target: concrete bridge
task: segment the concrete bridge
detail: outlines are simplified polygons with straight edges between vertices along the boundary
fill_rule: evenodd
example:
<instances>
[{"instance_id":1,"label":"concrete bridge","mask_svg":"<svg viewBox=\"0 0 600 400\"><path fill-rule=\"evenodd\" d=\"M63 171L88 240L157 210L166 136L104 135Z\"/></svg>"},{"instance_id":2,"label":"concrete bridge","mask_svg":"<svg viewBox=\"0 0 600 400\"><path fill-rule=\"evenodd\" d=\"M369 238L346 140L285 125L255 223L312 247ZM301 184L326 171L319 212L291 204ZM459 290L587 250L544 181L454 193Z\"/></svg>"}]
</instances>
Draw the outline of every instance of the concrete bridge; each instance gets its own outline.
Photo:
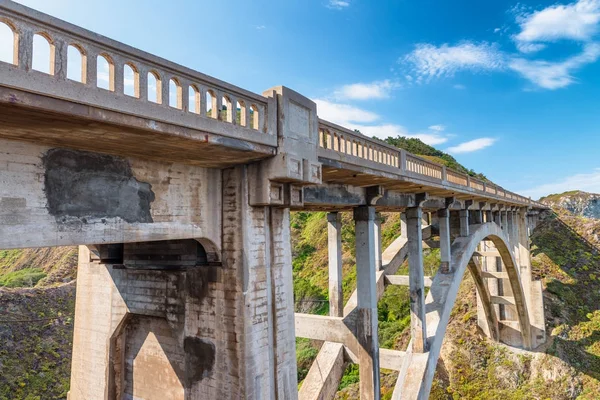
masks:
<instances>
[{"instance_id":1,"label":"concrete bridge","mask_svg":"<svg viewBox=\"0 0 600 400\"><path fill-rule=\"evenodd\" d=\"M346 361L359 364L361 399L379 399L379 369L399 370L394 399L427 399L458 285L467 269L474 277L478 293L479 324L491 339L530 350L545 341L541 283L532 281L528 235L544 206L492 183L481 181L318 118L316 103L287 87L274 87L259 95L181 66L7 0L0 0L0 23L12 30L15 41L0 44L12 48L13 59L0 63L0 249L80 245L70 399L332 399ZM328 210L330 317L294 313L289 210ZM377 301L387 285L408 285L411 298L411 342L406 352L378 349ZM353 211L356 234L357 291L344 307L341 290L341 211ZM294 337L309 337L325 342L298 394ZM402 213L402 228L390 248L382 250L378 215L381 210ZM426 238L441 248L441 265L435 277L424 277L422 248ZM410 269L408 277L395 274L406 258Z\"/></svg>"}]
</instances>

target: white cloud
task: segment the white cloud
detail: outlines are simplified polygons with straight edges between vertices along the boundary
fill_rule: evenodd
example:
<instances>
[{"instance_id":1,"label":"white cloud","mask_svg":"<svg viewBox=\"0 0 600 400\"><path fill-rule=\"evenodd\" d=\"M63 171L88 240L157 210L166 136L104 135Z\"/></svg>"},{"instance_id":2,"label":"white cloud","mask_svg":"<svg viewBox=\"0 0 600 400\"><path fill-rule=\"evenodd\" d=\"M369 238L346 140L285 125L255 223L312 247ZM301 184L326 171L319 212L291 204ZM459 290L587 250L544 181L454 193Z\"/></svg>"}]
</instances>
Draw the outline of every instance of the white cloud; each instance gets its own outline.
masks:
<instances>
[{"instance_id":1,"label":"white cloud","mask_svg":"<svg viewBox=\"0 0 600 400\"><path fill-rule=\"evenodd\" d=\"M365 100L370 99L380 99L389 97L390 91L393 89L398 87L398 84L388 80L378 81L370 83L356 83L342 86L341 88L334 93L334 96L339 99Z\"/></svg>"},{"instance_id":2,"label":"white cloud","mask_svg":"<svg viewBox=\"0 0 600 400\"><path fill-rule=\"evenodd\" d=\"M546 48L546 44L536 43L517 42L517 49L521 52L526 54L533 53L537 52Z\"/></svg>"},{"instance_id":3,"label":"white cloud","mask_svg":"<svg viewBox=\"0 0 600 400\"><path fill-rule=\"evenodd\" d=\"M573 175L557 181L533 187L527 190L519 191L524 195L537 199L543 196L556 193L562 193L566 191L576 190L580 190L597 193L600 193L600 168L596 168L593 172Z\"/></svg>"},{"instance_id":4,"label":"white cloud","mask_svg":"<svg viewBox=\"0 0 600 400\"><path fill-rule=\"evenodd\" d=\"M439 125L439 124L437 125L433 125L428 128L430 130L440 132L445 130L445 126L443 125Z\"/></svg>"},{"instance_id":5,"label":"white cloud","mask_svg":"<svg viewBox=\"0 0 600 400\"><path fill-rule=\"evenodd\" d=\"M471 42L467 41L454 46L444 44L440 46L436 46L431 44L417 44L415 50L406 56L403 61L412 64L414 72L419 78L428 80L433 78L446 77L451 77L457 72L464 70L477 71L483 71L498 70L503 68L505 64L505 56L498 50L497 45L484 42L480 43Z\"/></svg>"},{"instance_id":6,"label":"white cloud","mask_svg":"<svg viewBox=\"0 0 600 400\"><path fill-rule=\"evenodd\" d=\"M462 84L455 84L454 83L453 88L458 90L462 90L466 89L466 86Z\"/></svg>"},{"instance_id":7,"label":"white cloud","mask_svg":"<svg viewBox=\"0 0 600 400\"><path fill-rule=\"evenodd\" d=\"M336 9L340 10L346 8L350 6L350 2L345 0L329 0L327 4L327 7L332 9Z\"/></svg>"},{"instance_id":8,"label":"white cloud","mask_svg":"<svg viewBox=\"0 0 600 400\"><path fill-rule=\"evenodd\" d=\"M456 146L451 147L446 150L447 152L456 154L474 152L483 149L492 145L495 143L496 139L490 138L479 138L466 142L464 142Z\"/></svg>"},{"instance_id":9,"label":"white cloud","mask_svg":"<svg viewBox=\"0 0 600 400\"><path fill-rule=\"evenodd\" d=\"M253 27L257 30L262 30L266 29L266 26L264 25L256 25Z\"/></svg>"},{"instance_id":10,"label":"white cloud","mask_svg":"<svg viewBox=\"0 0 600 400\"><path fill-rule=\"evenodd\" d=\"M389 137L406 136L404 137L418 138L428 145L435 145L445 143L448 139L447 135L442 135L441 132L430 128L430 132L424 132L412 133L402 125L393 124L377 123L381 118L378 114L349 105L336 103L321 99L314 99L316 104L319 117L342 126L351 130L358 130L365 135L370 137L374 136L384 140Z\"/></svg>"},{"instance_id":11,"label":"white cloud","mask_svg":"<svg viewBox=\"0 0 600 400\"><path fill-rule=\"evenodd\" d=\"M510 61L509 68L517 72L538 86L543 88L552 90L556 89L563 88L575 82L575 78L572 76L572 72L587 64L595 62L600 56L600 45L595 43L585 45L583 52L577 55L560 62L551 62L539 60L529 60L521 58L515 58Z\"/></svg>"},{"instance_id":12,"label":"white cloud","mask_svg":"<svg viewBox=\"0 0 600 400\"><path fill-rule=\"evenodd\" d=\"M380 119L379 115L350 105L345 104L333 103L329 101L321 99L313 99L317 105L318 115L323 118L329 121L340 125L344 125L352 123L370 123Z\"/></svg>"},{"instance_id":13,"label":"white cloud","mask_svg":"<svg viewBox=\"0 0 600 400\"><path fill-rule=\"evenodd\" d=\"M513 38L518 42L525 43L554 41L562 39L566 39L578 41L585 41L589 40L597 33L600 20L600 0L581 0L565 5L557 4L532 13L522 12L517 15L517 20L522 31Z\"/></svg>"}]
</instances>

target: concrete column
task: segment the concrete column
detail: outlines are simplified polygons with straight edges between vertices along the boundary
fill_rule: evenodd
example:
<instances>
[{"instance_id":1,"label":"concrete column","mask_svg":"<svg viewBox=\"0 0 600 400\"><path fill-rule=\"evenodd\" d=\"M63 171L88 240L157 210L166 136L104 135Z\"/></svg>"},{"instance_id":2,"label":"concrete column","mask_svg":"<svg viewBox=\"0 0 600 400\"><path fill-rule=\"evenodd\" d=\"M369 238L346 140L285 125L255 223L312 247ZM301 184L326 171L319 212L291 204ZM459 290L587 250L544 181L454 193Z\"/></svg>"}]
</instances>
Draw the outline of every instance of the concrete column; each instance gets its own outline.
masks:
<instances>
[{"instance_id":1,"label":"concrete column","mask_svg":"<svg viewBox=\"0 0 600 400\"><path fill-rule=\"evenodd\" d=\"M483 214L481 210L474 210L472 211L471 212L471 224L481 224L483 221Z\"/></svg>"},{"instance_id":2,"label":"concrete column","mask_svg":"<svg viewBox=\"0 0 600 400\"><path fill-rule=\"evenodd\" d=\"M506 211L502 211L500 212L501 220L501 226L504 231L507 232L508 221L507 220L507 213Z\"/></svg>"},{"instance_id":3,"label":"concrete column","mask_svg":"<svg viewBox=\"0 0 600 400\"><path fill-rule=\"evenodd\" d=\"M374 231L375 253L375 266L377 270L380 270L382 266L382 255L381 232L381 214L376 212L374 222Z\"/></svg>"},{"instance_id":4,"label":"concrete column","mask_svg":"<svg viewBox=\"0 0 600 400\"><path fill-rule=\"evenodd\" d=\"M413 352L420 353L427 351L427 340L425 316L424 274L423 263L422 234L422 209L419 207L407 208L408 249L409 277L410 304L411 310L411 334L413 346Z\"/></svg>"},{"instance_id":5,"label":"concrete column","mask_svg":"<svg viewBox=\"0 0 600 400\"><path fill-rule=\"evenodd\" d=\"M531 281L532 277L531 273L529 251L530 253L527 218L527 209L521 209L518 214L518 249L521 278L524 289L528 294L530 293Z\"/></svg>"},{"instance_id":6,"label":"concrete column","mask_svg":"<svg viewBox=\"0 0 600 400\"><path fill-rule=\"evenodd\" d=\"M327 214L328 226L328 247L329 269L329 303L331 316L343 317L343 309L342 276L342 264L341 215L337 212L332 212Z\"/></svg>"},{"instance_id":7,"label":"concrete column","mask_svg":"<svg viewBox=\"0 0 600 400\"><path fill-rule=\"evenodd\" d=\"M465 237L469 236L469 211L467 210L461 210L459 211L460 223L460 236Z\"/></svg>"},{"instance_id":8,"label":"concrete column","mask_svg":"<svg viewBox=\"0 0 600 400\"><path fill-rule=\"evenodd\" d=\"M501 217L500 218L500 213L499 211L495 211L494 213L493 211L493 220L497 225L502 226Z\"/></svg>"},{"instance_id":9,"label":"concrete column","mask_svg":"<svg viewBox=\"0 0 600 400\"><path fill-rule=\"evenodd\" d=\"M376 281L375 246L375 211L374 207L363 206L354 209L356 240L357 286L358 297L357 304L358 311L357 334L359 345L359 355L360 399L380 399L380 379L379 356Z\"/></svg>"},{"instance_id":10,"label":"concrete column","mask_svg":"<svg viewBox=\"0 0 600 400\"><path fill-rule=\"evenodd\" d=\"M401 236L406 238L407 236L407 221L406 212L402 212L400 215L400 222L401 232Z\"/></svg>"},{"instance_id":11,"label":"concrete column","mask_svg":"<svg viewBox=\"0 0 600 400\"><path fill-rule=\"evenodd\" d=\"M486 223L493 222L492 213L492 211L488 210L486 211L484 211L485 217L485 221Z\"/></svg>"},{"instance_id":12,"label":"concrete column","mask_svg":"<svg viewBox=\"0 0 600 400\"><path fill-rule=\"evenodd\" d=\"M439 224L440 248L440 256L441 260L440 271L443 273L448 273L452 271L450 263L451 261L451 253L450 246L451 248L450 229L450 219L449 217L450 213L448 209L440 209L437 213Z\"/></svg>"}]
</instances>

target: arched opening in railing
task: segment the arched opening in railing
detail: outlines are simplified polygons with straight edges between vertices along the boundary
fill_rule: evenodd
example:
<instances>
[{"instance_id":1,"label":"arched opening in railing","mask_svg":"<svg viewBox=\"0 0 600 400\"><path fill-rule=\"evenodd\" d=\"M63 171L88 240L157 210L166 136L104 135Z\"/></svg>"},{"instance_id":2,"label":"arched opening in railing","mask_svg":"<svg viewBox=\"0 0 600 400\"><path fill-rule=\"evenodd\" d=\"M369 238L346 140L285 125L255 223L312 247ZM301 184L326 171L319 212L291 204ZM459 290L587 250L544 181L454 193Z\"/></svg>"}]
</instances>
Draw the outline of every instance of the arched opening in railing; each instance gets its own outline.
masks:
<instances>
[{"instance_id":1,"label":"arched opening in railing","mask_svg":"<svg viewBox=\"0 0 600 400\"><path fill-rule=\"evenodd\" d=\"M17 65L18 63L18 36L15 29L8 23L4 21L0 20L0 61Z\"/></svg>"},{"instance_id":2,"label":"arched opening in railing","mask_svg":"<svg viewBox=\"0 0 600 400\"><path fill-rule=\"evenodd\" d=\"M49 35L42 33L38 33L33 36L33 46L32 69L48 74L54 75L55 47Z\"/></svg>"},{"instance_id":3,"label":"arched opening in railing","mask_svg":"<svg viewBox=\"0 0 600 400\"><path fill-rule=\"evenodd\" d=\"M147 80L148 84L147 91L147 95L148 101L160 104L162 103L162 83L160 77L158 73L154 71L149 71Z\"/></svg>"},{"instance_id":4,"label":"arched opening in railing","mask_svg":"<svg viewBox=\"0 0 600 400\"><path fill-rule=\"evenodd\" d=\"M257 130L259 129L259 110L257 106L253 104L250 108L250 114L251 128Z\"/></svg>"},{"instance_id":5,"label":"arched opening in railing","mask_svg":"<svg viewBox=\"0 0 600 400\"><path fill-rule=\"evenodd\" d=\"M85 54L83 50L79 45L72 44L67 47L67 78L76 82L85 83L86 79L86 67L87 63Z\"/></svg>"},{"instance_id":6,"label":"arched opening in railing","mask_svg":"<svg viewBox=\"0 0 600 400\"><path fill-rule=\"evenodd\" d=\"M107 55L102 54L97 56L97 87L105 90L114 91L114 64L111 58Z\"/></svg>"},{"instance_id":7,"label":"arched opening in railing","mask_svg":"<svg viewBox=\"0 0 600 400\"><path fill-rule=\"evenodd\" d=\"M132 64L126 63L123 68L124 88L124 94L132 97L139 98L140 96L139 77L139 73L136 67Z\"/></svg>"},{"instance_id":8,"label":"arched opening in railing","mask_svg":"<svg viewBox=\"0 0 600 400\"><path fill-rule=\"evenodd\" d=\"M212 90L207 90L206 95L206 105L207 103L206 115L211 118L217 119L218 117L218 112L217 97L214 91Z\"/></svg>"},{"instance_id":9,"label":"arched opening in railing","mask_svg":"<svg viewBox=\"0 0 600 400\"><path fill-rule=\"evenodd\" d=\"M182 109L182 88L178 81L174 78L169 79L169 106L178 109Z\"/></svg>"},{"instance_id":10,"label":"arched opening in railing","mask_svg":"<svg viewBox=\"0 0 600 400\"><path fill-rule=\"evenodd\" d=\"M238 125L246 127L247 125L247 112L245 102L241 100L238 100L236 104L236 121Z\"/></svg>"},{"instance_id":11,"label":"arched opening in railing","mask_svg":"<svg viewBox=\"0 0 600 400\"><path fill-rule=\"evenodd\" d=\"M335 151L339 151L339 137L338 135L334 133L333 136L333 150Z\"/></svg>"},{"instance_id":12,"label":"arched opening in railing","mask_svg":"<svg viewBox=\"0 0 600 400\"><path fill-rule=\"evenodd\" d=\"M232 123L233 121L233 110L232 103L231 99L227 96L223 96L222 99L222 119L227 122Z\"/></svg>"},{"instance_id":13,"label":"arched opening in railing","mask_svg":"<svg viewBox=\"0 0 600 400\"><path fill-rule=\"evenodd\" d=\"M198 114L200 114L200 105L201 101L200 96L200 92L196 86L192 85L189 86L188 95L188 110L193 113Z\"/></svg>"}]
</instances>

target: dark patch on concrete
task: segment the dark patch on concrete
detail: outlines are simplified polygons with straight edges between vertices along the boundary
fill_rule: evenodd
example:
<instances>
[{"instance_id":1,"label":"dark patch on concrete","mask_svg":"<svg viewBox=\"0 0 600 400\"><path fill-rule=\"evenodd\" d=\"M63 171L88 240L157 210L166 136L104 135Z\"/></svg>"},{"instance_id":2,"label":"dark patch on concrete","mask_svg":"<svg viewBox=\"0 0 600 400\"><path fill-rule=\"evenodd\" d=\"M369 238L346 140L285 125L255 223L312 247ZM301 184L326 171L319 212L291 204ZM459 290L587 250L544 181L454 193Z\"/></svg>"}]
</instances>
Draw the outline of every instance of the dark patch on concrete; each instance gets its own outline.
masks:
<instances>
[{"instance_id":1,"label":"dark patch on concrete","mask_svg":"<svg viewBox=\"0 0 600 400\"><path fill-rule=\"evenodd\" d=\"M304 203L327 205L363 205L367 203L364 197L359 195L360 194L350 192L344 185L331 185L329 186L308 186L304 188Z\"/></svg>"},{"instance_id":2,"label":"dark patch on concrete","mask_svg":"<svg viewBox=\"0 0 600 400\"><path fill-rule=\"evenodd\" d=\"M204 299L208 293L209 283L215 283L219 281L219 267L213 266L197 266L186 269L186 291L191 298L196 299L200 301Z\"/></svg>"},{"instance_id":3,"label":"dark patch on concrete","mask_svg":"<svg viewBox=\"0 0 600 400\"><path fill-rule=\"evenodd\" d=\"M214 366L216 349L212 342L195 337L186 337L184 340L184 350L186 355L185 360L185 387L190 388L196 383L211 375Z\"/></svg>"},{"instance_id":4,"label":"dark patch on concrete","mask_svg":"<svg viewBox=\"0 0 600 400\"><path fill-rule=\"evenodd\" d=\"M74 150L56 148L48 151L43 158L43 162L45 170L45 191L48 202L49 211L59 222L66 222L66 217L75 217L87 222L87 218L109 218L118 217L130 223L149 223L153 222L150 210L155 197L150 184L138 181L133 175L130 165L124 158L114 156Z\"/></svg>"}]
</instances>

